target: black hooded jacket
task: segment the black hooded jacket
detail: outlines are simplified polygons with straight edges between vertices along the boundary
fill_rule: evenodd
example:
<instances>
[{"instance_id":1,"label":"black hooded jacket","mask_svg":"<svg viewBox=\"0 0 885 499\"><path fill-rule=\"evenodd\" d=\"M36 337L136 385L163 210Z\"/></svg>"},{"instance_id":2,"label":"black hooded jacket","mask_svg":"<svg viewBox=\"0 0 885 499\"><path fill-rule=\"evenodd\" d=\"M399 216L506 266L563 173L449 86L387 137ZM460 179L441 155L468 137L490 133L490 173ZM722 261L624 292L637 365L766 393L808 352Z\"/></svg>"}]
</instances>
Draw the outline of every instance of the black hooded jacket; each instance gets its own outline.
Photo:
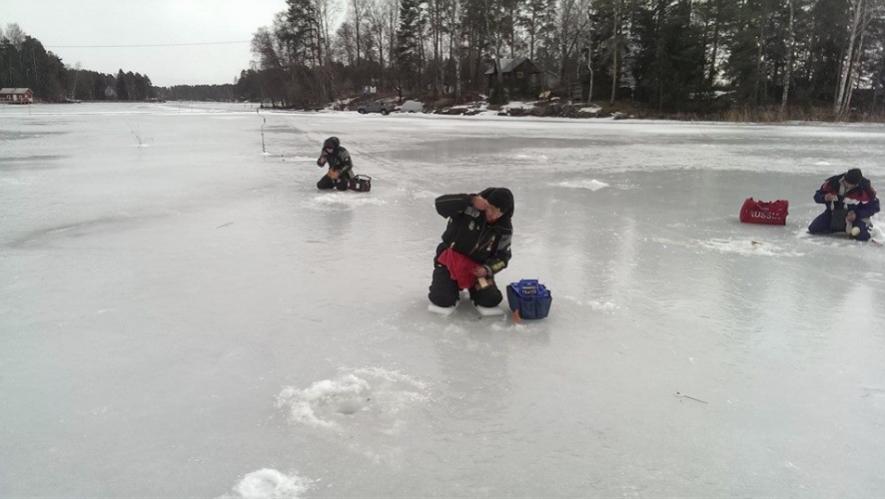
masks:
<instances>
[{"instance_id":1,"label":"black hooded jacket","mask_svg":"<svg viewBox=\"0 0 885 499\"><path fill-rule=\"evenodd\" d=\"M472 206L473 194L451 194L438 197L435 202L437 213L449 219L446 229L442 236L442 243L438 246L436 254L437 257L449 247L485 266L492 273L497 273L508 265L511 255L512 221L513 209L506 212L494 223L488 223L483 213Z\"/></svg>"},{"instance_id":2,"label":"black hooded jacket","mask_svg":"<svg viewBox=\"0 0 885 499\"><path fill-rule=\"evenodd\" d=\"M331 137L324 142L322 154L317 161L318 166L323 167L327 162L330 169L338 171L342 178L350 178L353 176L352 169L352 161L348 152L344 147L340 146L340 140L336 137ZM330 146L334 147L332 154L327 154L325 149Z\"/></svg>"}]
</instances>

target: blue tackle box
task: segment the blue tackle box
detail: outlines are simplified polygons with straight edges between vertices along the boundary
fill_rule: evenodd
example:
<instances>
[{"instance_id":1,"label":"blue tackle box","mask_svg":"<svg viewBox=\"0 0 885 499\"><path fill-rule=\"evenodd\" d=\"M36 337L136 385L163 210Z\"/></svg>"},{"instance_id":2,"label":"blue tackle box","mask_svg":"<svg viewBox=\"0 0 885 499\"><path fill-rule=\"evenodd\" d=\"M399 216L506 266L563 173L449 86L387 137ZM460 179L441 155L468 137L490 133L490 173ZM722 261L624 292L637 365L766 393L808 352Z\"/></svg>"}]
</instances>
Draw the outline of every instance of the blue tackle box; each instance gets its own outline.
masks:
<instances>
[{"instance_id":1,"label":"blue tackle box","mask_svg":"<svg viewBox=\"0 0 885 499\"><path fill-rule=\"evenodd\" d=\"M510 309L515 312L518 311L519 315L522 319L541 319L547 317L552 301L552 296L549 290L545 286L534 279L523 279L518 282L512 283L507 286L507 296Z\"/></svg>"}]
</instances>

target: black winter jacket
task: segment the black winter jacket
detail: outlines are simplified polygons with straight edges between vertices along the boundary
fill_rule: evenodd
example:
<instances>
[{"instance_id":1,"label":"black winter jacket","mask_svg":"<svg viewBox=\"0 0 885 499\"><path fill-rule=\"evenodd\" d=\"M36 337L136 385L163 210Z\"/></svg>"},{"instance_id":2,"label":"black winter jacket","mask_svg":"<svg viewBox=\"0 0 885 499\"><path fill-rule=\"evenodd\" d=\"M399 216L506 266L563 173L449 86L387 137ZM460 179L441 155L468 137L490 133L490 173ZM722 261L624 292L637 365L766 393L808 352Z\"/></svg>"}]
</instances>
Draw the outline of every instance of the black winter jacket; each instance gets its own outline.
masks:
<instances>
[{"instance_id":1,"label":"black winter jacket","mask_svg":"<svg viewBox=\"0 0 885 499\"><path fill-rule=\"evenodd\" d=\"M353 174L352 169L353 167L351 158L347 150L343 147L337 146L331 154L327 155L324 150L317 161L318 166L323 167L327 162L331 170L338 171L342 178L352 178Z\"/></svg>"},{"instance_id":2,"label":"black winter jacket","mask_svg":"<svg viewBox=\"0 0 885 499\"><path fill-rule=\"evenodd\" d=\"M437 257L449 247L485 266L491 275L505 269L511 257L512 211L505 214L493 224L488 223L483 213L472 206L472 194L451 194L438 197L435 202L437 213L449 219L446 229L442 236L442 243L438 246L436 254Z\"/></svg>"}]
</instances>

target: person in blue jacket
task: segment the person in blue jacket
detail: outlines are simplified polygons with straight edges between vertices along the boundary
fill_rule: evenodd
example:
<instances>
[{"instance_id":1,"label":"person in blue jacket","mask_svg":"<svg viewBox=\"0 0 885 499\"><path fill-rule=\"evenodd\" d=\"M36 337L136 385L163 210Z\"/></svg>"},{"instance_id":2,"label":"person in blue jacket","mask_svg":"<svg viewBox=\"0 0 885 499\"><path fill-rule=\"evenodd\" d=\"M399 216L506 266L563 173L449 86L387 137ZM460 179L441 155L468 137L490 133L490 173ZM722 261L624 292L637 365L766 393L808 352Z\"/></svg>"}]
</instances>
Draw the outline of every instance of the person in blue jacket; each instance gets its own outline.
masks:
<instances>
[{"instance_id":1,"label":"person in blue jacket","mask_svg":"<svg viewBox=\"0 0 885 499\"><path fill-rule=\"evenodd\" d=\"M871 185L869 180L863 176L860 168L849 169L846 173L829 177L816 192L814 196L815 202L826 206L825 211L813 220L807 230L812 234L826 234L844 231L850 236L860 241L868 241L871 237L870 230L872 226L870 219L874 214L880 211L880 206L876 191Z\"/></svg>"}]
</instances>

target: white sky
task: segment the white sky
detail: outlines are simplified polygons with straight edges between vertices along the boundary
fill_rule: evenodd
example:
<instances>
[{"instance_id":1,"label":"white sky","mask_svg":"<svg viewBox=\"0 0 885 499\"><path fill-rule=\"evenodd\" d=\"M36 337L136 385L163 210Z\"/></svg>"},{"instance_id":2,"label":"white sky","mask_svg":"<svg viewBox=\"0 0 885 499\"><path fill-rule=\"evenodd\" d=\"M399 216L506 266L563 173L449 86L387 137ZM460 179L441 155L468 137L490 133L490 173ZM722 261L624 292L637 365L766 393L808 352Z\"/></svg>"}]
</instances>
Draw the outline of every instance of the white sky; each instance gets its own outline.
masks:
<instances>
[{"instance_id":1,"label":"white sky","mask_svg":"<svg viewBox=\"0 0 885 499\"><path fill-rule=\"evenodd\" d=\"M71 67L80 61L82 68L113 74L119 69L147 74L155 85L232 83L241 70L248 68L251 57L248 41L260 26L271 25L274 14L285 9L285 0L144 0L1 0L0 5L0 26L5 30L7 23L18 23L26 33L38 39ZM166 47L86 48L64 48L60 45L118 45L210 42L247 41L239 44Z\"/></svg>"}]
</instances>

